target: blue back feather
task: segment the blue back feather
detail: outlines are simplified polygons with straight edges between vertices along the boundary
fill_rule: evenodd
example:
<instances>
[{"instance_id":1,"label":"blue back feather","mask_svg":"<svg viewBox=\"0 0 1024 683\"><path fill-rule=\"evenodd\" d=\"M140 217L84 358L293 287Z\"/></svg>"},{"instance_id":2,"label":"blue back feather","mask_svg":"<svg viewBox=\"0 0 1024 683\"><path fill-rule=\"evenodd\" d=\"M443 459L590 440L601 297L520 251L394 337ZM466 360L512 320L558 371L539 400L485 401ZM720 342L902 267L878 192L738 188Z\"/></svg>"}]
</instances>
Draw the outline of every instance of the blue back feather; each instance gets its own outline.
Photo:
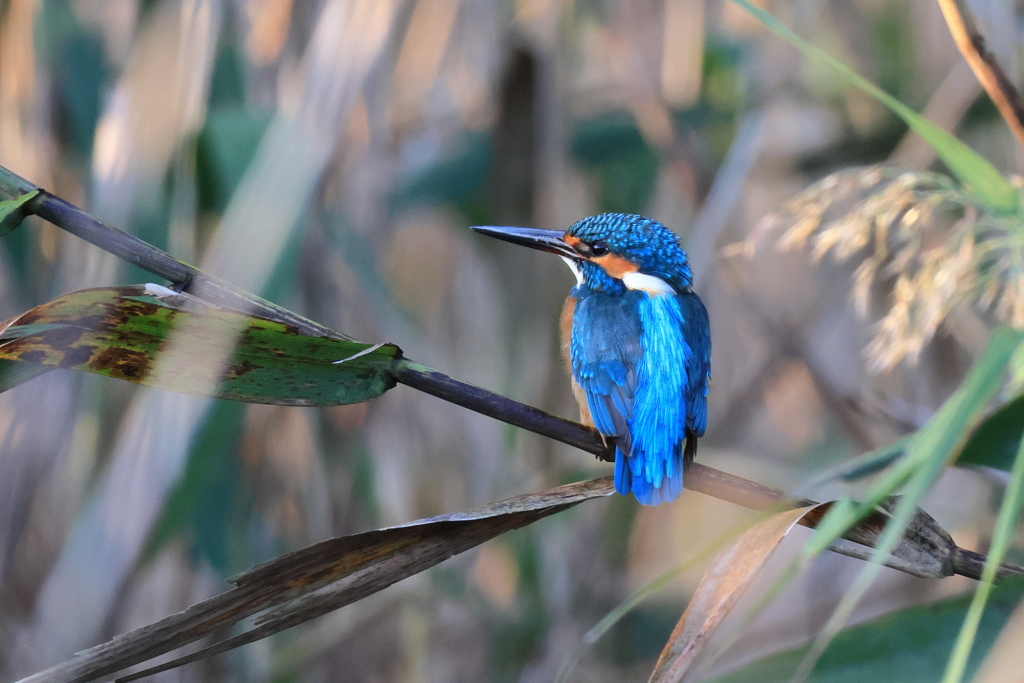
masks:
<instances>
[{"instance_id":1,"label":"blue back feather","mask_svg":"<svg viewBox=\"0 0 1024 683\"><path fill-rule=\"evenodd\" d=\"M592 290L584 285L573 290L577 298L570 351L573 376L585 392L595 428L616 442L616 489L623 494L633 493L643 505L672 501L681 493L683 476L683 450L688 431L700 437L706 428L708 380L710 361L710 337L707 314L700 300L690 292L675 296L652 296L637 290L618 295Z\"/></svg>"}]
</instances>

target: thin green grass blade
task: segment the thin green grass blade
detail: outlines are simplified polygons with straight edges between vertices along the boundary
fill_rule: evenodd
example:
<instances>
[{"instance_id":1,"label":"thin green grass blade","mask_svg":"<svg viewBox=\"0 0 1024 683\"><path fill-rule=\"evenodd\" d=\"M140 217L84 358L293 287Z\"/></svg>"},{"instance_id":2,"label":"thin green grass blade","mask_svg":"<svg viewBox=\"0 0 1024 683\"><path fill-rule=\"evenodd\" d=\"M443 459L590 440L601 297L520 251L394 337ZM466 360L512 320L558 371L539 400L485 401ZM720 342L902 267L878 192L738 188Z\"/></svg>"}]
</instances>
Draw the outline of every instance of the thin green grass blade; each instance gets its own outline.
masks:
<instances>
[{"instance_id":1,"label":"thin green grass blade","mask_svg":"<svg viewBox=\"0 0 1024 683\"><path fill-rule=\"evenodd\" d=\"M713 561L664 647L650 678L651 683L675 683L694 673L694 666L707 666L707 657L702 655L710 641L751 584L759 575L785 538L816 506L787 510L770 516L750 528L734 543L720 553ZM783 576L782 586L790 577Z\"/></svg>"},{"instance_id":2,"label":"thin green grass blade","mask_svg":"<svg viewBox=\"0 0 1024 683\"><path fill-rule=\"evenodd\" d=\"M986 160L956 138L908 107L817 47L800 37L767 11L753 5L747 0L731 0L760 21L771 31L791 44L812 59L825 64L853 85L883 103L931 146L950 170L995 213L1012 214L1019 212L1019 194L1000 173Z\"/></svg>"},{"instance_id":3,"label":"thin green grass blade","mask_svg":"<svg viewBox=\"0 0 1024 683\"><path fill-rule=\"evenodd\" d=\"M570 660L563 666L556 679L556 683L565 683L578 663L586 647L592 646L599 640L631 611L644 601L659 592L686 571L702 563L710 560L728 544L733 541L752 525L751 520L745 519L726 529L694 555L682 563L665 571L630 596L607 614L583 635L583 646L579 648Z\"/></svg>"},{"instance_id":4,"label":"thin green grass blade","mask_svg":"<svg viewBox=\"0 0 1024 683\"><path fill-rule=\"evenodd\" d=\"M905 455L872 486L862 503L851 504L844 501L833 506L819 525L816 533L805 548L805 556L809 558L817 555L855 523L866 516L885 498L909 482L922 466L934 460L940 453L944 458L936 462L940 466L961 451L971 432L978 424L989 402L1000 388L1009 359L1024 339L1024 333L1008 330L1001 330L996 332L983 356L979 359L959 390L950 397L922 429L913 435L907 444Z\"/></svg>"},{"instance_id":5,"label":"thin green grass blade","mask_svg":"<svg viewBox=\"0 0 1024 683\"><path fill-rule=\"evenodd\" d=\"M585 645L593 645L626 615L646 599L656 594L684 572L710 556L710 552L702 552L697 556L664 572L630 596L607 614L593 627L584 634L583 641Z\"/></svg>"},{"instance_id":6,"label":"thin green grass blade","mask_svg":"<svg viewBox=\"0 0 1024 683\"><path fill-rule=\"evenodd\" d=\"M727 544L735 539L753 524L749 520L743 520L724 531L719 536L691 558L661 574L636 592L602 618L596 625L587 631L583 638L585 643L594 644L631 610L649 597L655 594L684 572L695 566L712 558Z\"/></svg>"},{"instance_id":7,"label":"thin green grass blade","mask_svg":"<svg viewBox=\"0 0 1024 683\"><path fill-rule=\"evenodd\" d=\"M771 603L775 601L784 588L806 568L805 563L798 558L789 563L788 567L780 572L775 580L764 593L745 613L740 619L735 619L728 633L716 635L714 651L704 655L701 670L705 671L725 652L734 644L745 630ZM934 539L933 533L940 530L925 514L923 519L915 512L915 519L888 558L887 563L897 558L926 560L917 566L923 568L930 564L925 557L930 555L941 562L941 558L932 552L942 550L931 543ZM939 577L943 575L938 567L934 567L935 573L929 573L930 576ZM815 680L822 680L815 668ZM768 677L771 680L784 680L781 676L777 678ZM794 669L798 663L794 662L790 669ZM873 527L878 522L868 522ZM834 546L833 550L843 552ZM760 677L750 680L762 680Z\"/></svg>"},{"instance_id":8,"label":"thin green grass blade","mask_svg":"<svg viewBox=\"0 0 1024 683\"><path fill-rule=\"evenodd\" d=\"M685 571L700 562L703 557L695 557L664 572L625 600L607 614L593 627L583 635L583 644L563 666L555 680L555 683L566 683L582 657L586 648L591 646L595 643L616 624L643 601L659 592Z\"/></svg>"},{"instance_id":9,"label":"thin green grass blade","mask_svg":"<svg viewBox=\"0 0 1024 683\"><path fill-rule=\"evenodd\" d=\"M825 649L846 623L852 611L881 569L881 563L896 546L914 515L920 501L931 488L943 468L962 448L971 430L977 425L989 402L1001 387L1008 363L1024 337L1019 331L1001 330L994 334L985 353L972 369L961 387L911 440L904 458L870 490L865 503L839 507L828 514L815 534L804 547L804 556L810 558L823 550L853 523L865 516L886 496L892 494L905 483L906 489L871 557L872 562L865 567L843 598L826 625L812 644L792 680L798 683L806 680Z\"/></svg>"},{"instance_id":10,"label":"thin green grass blade","mask_svg":"<svg viewBox=\"0 0 1024 683\"><path fill-rule=\"evenodd\" d=\"M1024 440L1021 440L1010 478L995 526L992 541L984 567L981 580L977 587L948 662L942 683L959 683L963 678L983 614L991 592L998 567L1008 548L1024 503Z\"/></svg>"},{"instance_id":11,"label":"thin green grass blade","mask_svg":"<svg viewBox=\"0 0 1024 683\"><path fill-rule=\"evenodd\" d=\"M792 678L790 683L801 683L807 679L824 651L848 621L853 611L882 568L881 562L890 554L902 537L913 516L919 502L930 489L942 468L943 461L936 456L934 463L921 467L908 486L871 556L871 562L864 567L852 585L846 592L830 618L812 644L810 649Z\"/></svg>"},{"instance_id":12,"label":"thin green grass blade","mask_svg":"<svg viewBox=\"0 0 1024 683\"><path fill-rule=\"evenodd\" d=\"M819 487L836 481L851 482L862 479L882 471L900 459L903 455L910 437L906 435L890 444L862 454L816 476L801 486L797 492L802 495Z\"/></svg>"}]
</instances>

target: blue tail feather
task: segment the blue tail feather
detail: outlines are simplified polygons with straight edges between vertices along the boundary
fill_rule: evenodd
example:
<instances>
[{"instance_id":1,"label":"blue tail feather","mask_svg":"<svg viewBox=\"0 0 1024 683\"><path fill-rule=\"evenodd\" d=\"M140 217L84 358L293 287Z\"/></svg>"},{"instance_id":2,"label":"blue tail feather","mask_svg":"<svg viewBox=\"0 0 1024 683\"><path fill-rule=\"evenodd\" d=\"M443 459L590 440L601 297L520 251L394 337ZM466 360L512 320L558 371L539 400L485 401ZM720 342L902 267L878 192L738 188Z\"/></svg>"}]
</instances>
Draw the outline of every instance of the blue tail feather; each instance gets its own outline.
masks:
<instances>
[{"instance_id":1,"label":"blue tail feather","mask_svg":"<svg viewBox=\"0 0 1024 683\"><path fill-rule=\"evenodd\" d=\"M659 489L654 488L648 481L638 477L633 480L632 490L634 495L639 502L644 505L655 505L661 502L658 494Z\"/></svg>"},{"instance_id":2,"label":"blue tail feather","mask_svg":"<svg viewBox=\"0 0 1024 683\"><path fill-rule=\"evenodd\" d=\"M614 479L616 491L624 495L632 493L642 505L657 505L663 502L673 502L683 491L683 475L682 456L678 449L664 464L636 456L628 457L620 449L616 449Z\"/></svg>"},{"instance_id":3,"label":"blue tail feather","mask_svg":"<svg viewBox=\"0 0 1024 683\"><path fill-rule=\"evenodd\" d=\"M619 494L628 495L632 488L632 484L633 476L628 463L628 458L617 447L615 459L614 481L616 490Z\"/></svg>"},{"instance_id":4,"label":"blue tail feather","mask_svg":"<svg viewBox=\"0 0 1024 683\"><path fill-rule=\"evenodd\" d=\"M664 502L670 502L676 499L682 493L683 487L683 475L680 471L678 475L667 479L661 490Z\"/></svg>"}]
</instances>

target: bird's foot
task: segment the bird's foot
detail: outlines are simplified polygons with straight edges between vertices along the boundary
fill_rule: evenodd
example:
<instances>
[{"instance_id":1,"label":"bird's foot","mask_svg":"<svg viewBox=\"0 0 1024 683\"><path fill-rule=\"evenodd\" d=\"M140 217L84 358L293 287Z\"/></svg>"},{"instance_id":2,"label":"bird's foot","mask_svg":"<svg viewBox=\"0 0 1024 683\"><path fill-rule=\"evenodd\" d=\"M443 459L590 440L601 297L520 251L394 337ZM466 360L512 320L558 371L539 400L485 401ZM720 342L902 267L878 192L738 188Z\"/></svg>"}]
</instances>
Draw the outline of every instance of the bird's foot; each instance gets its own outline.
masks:
<instances>
[{"instance_id":1,"label":"bird's foot","mask_svg":"<svg viewBox=\"0 0 1024 683\"><path fill-rule=\"evenodd\" d=\"M596 454L595 457L600 460L606 462L613 462L615 458L615 454L616 442L604 434L597 432L601 439L605 449L602 454Z\"/></svg>"},{"instance_id":2,"label":"bird's foot","mask_svg":"<svg viewBox=\"0 0 1024 683\"><path fill-rule=\"evenodd\" d=\"M192 285L193 281L193 274L189 273L187 277L179 283L174 284L169 288L173 291L180 294L184 292Z\"/></svg>"}]
</instances>

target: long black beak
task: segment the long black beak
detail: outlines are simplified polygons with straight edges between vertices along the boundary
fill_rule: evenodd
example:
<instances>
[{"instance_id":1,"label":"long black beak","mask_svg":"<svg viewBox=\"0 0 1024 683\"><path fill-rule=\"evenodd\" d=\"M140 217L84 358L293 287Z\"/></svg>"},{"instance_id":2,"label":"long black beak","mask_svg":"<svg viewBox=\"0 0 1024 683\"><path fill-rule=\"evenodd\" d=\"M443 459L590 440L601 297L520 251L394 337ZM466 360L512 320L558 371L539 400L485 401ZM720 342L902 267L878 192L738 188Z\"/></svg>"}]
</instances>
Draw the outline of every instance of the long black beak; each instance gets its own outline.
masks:
<instances>
[{"instance_id":1,"label":"long black beak","mask_svg":"<svg viewBox=\"0 0 1024 683\"><path fill-rule=\"evenodd\" d=\"M563 241L564 232L553 230L513 227L485 226L472 226L471 230L508 242L556 254L565 257L577 260L582 260L581 255L571 247Z\"/></svg>"}]
</instances>

